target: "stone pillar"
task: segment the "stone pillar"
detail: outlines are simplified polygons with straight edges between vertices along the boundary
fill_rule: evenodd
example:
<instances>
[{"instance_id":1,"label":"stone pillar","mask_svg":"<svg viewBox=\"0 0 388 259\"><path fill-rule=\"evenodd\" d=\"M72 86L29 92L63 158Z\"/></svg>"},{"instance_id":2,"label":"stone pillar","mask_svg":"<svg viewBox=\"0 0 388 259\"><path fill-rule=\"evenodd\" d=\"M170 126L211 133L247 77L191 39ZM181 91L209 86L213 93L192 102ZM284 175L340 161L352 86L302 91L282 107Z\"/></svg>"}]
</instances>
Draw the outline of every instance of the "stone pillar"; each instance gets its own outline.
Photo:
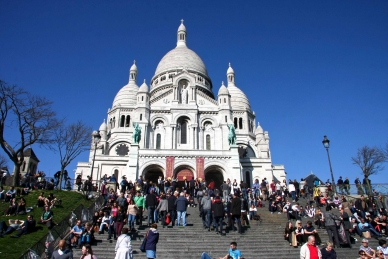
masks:
<instances>
[{"instance_id":1,"label":"stone pillar","mask_svg":"<svg viewBox=\"0 0 388 259\"><path fill-rule=\"evenodd\" d=\"M155 129L153 128L151 128L149 143L149 148L151 149L155 149L156 147L154 145L154 137Z\"/></svg>"},{"instance_id":2,"label":"stone pillar","mask_svg":"<svg viewBox=\"0 0 388 259\"><path fill-rule=\"evenodd\" d=\"M137 144L131 144L131 147L129 153L129 159L127 165L127 175L128 179L138 179L139 177L138 167L139 151L139 145Z\"/></svg>"},{"instance_id":3,"label":"stone pillar","mask_svg":"<svg viewBox=\"0 0 388 259\"><path fill-rule=\"evenodd\" d=\"M204 143L203 145L204 141L204 127L200 127L200 131L201 130L199 134L199 149L202 150L204 149Z\"/></svg>"},{"instance_id":4,"label":"stone pillar","mask_svg":"<svg viewBox=\"0 0 388 259\"><path fill-rule=\"evenodd\" d=\"M176 127L173 126L172 129L172 149L175 149L176 147Z\"/></svg>"},{"instance_id":5,"label":"stone pillar","mask_svg":"<svg viewBox=\"0 0 388 259\"><path fill-rule=\"evenodd\" d=\"M238 146L236 145L231 145L230 148L231 159L229 160L228 165L230 172L229 178L234 179L236 179L239 184L242 179L242 176L241 167L239 159Z\"/></svg>"},{"instance_id":6,"label":"stone pillar","mask_svg":"<svg viewBox=\"0 0 388 259\"><path fill-rule=\"evenodd\" d=\"M197 150L198 148L197 133L197 127L195 127L193 128L194 134L194 149Z\"/></svg>"}]
</instances>

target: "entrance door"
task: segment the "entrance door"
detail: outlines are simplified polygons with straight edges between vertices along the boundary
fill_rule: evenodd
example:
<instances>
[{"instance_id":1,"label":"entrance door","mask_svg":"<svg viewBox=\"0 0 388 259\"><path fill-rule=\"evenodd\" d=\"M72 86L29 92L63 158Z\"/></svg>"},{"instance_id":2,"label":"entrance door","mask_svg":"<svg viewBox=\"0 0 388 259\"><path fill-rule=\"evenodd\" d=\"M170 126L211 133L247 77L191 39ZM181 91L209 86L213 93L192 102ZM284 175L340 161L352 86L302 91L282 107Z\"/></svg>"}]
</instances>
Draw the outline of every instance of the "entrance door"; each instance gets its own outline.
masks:
<instances>
[{"instance_id":1,"label":"entrance door","mask_svg":"<svg viewBox=\"0 0 388 259\"><path fill-rule=\"evenodd\" d=\"M220 186L221 186L224 180L223 175L219 170L213 169L214 170L209 170L209 171L205 173L205 177L206 185L207 187L210 182L212 181L210 180L214 180L215 184L215 188L219 190L220 190Z\"/></svg>"},{"instance_id":2,"label":"entrance door","mask_svg":"<svg viewBox=\"0 0 388 259\"><path fill-rule=\"evenodd\" d=\"M185 178L187 182L188 185L188 183L194 176L191 170L189 169L182 169L177 173L176 177L178 180L177 187L179 187L181 191L182 189L185 185Z\"/></svg>"}]
</instances>

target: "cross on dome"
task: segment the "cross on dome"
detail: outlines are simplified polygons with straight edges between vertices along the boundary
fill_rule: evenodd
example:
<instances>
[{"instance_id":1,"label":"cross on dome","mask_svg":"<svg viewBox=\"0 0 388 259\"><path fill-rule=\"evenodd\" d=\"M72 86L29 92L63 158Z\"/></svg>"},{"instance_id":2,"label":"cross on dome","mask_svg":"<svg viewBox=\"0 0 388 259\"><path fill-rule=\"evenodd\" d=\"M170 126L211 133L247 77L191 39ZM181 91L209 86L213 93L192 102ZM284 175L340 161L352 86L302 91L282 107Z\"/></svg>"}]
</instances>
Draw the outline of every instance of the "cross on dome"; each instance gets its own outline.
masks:
<instances>
[{"instance_id":1,"label":"cross on dome","mask_svg":"<svg viewBox=\"0 0 388 259\"><path fill-rule=\"evenodd\" d=\"M181 20L181 24L183 24L184 20L182 18Z\"/></svg>"}]
</instances>

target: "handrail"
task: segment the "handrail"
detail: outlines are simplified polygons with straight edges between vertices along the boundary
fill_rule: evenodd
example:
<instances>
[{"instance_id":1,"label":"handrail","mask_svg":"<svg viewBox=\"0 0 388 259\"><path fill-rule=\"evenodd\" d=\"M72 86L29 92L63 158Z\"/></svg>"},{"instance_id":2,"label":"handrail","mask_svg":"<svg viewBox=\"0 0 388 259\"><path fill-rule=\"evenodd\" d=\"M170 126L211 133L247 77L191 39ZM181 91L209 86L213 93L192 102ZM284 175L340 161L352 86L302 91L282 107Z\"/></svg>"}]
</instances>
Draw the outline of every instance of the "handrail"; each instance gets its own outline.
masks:
<instances>
[{"instance_id":1,"label":"handrail","mask_svg":"<svg viewBox=\"0 0 388 259\"><path fill-rule=\"evenodd\" d=\"M30 251L34 251L41 259L51 258L51 254L54 247L56 247L60 240L67 236L70 231L71 226L70 219L73 212L77 217L77 218L82 220L85 216L85 208L87 212L87 220L85 221L90 221L96 207L100 208L104 202L104 198L101 196L96 199L94 203L87 208L86 208L81 204L79 205L62 220L55 226L43 237L37 242L25 251L18 259L31 259ZM51 233L54 237L54 241L49 247L51 248L46 248L46 242L47 238Z\"/></svg>"}]
</instances>

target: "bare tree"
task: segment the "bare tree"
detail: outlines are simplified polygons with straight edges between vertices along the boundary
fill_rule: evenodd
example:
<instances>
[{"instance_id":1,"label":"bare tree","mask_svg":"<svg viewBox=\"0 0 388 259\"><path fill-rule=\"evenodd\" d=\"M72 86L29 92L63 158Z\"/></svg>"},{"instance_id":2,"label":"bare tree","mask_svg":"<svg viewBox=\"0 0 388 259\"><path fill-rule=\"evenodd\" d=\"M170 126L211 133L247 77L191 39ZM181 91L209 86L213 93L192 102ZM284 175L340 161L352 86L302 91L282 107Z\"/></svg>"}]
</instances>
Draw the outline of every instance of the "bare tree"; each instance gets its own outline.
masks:
<instances>
[{"instance_id":1,"label":"bare tree","mask_svg":"<svg viewBox=\"0 0 388 259\"><path fill-rule=\"evenodd\" d=\"M0 154L0 169L3 169L1 168L7 167L8 162L6 157L5 156Z\"/></svg>"},{"instance_id":2,"label":"bare tree","mask_svg":"<svg viewBox=\"0 0 388 259\"><path fill-rule=\"evenodd\" d=\"M364 147L358 149L356 156L351 158L353 162L353 164L358 165L361 169L364 176L367 180L369 190L369 194L371 190L370 182L368 178L371 175L376 174L380 171L384 169L384 164L387 160L383 150L381 148L364 146Z\"/></svg>"},{"instance_id":3,"label":"bare tree","mask_svg":"<svg viewBox=\"0 0 388 259\"><path fill-rule=\"evenodd\" d=\"M19 183L20 168L24 160L24 150L34 144L46 145L52 141L52 135L59 123L56 119L56 113L51 109L52 102L41 96L35 96L24 90L15 86L10 86L0 79L0 144L6 154L15 165L13 184L18 187ZM13 140L14 134L18 134L17 140Z\"/></svg>"},{"instance_id":4,"label":"bare tree","mask_svg":"<svg viewBox=\"0 0 388 259\"><path fill-rule=\"evenodd\" d=\"M62 184L62 180L65 169L75 158L83 152L90 149L91 141L91 136L92 128L80 121L67 125L63 122L55 131L53 141L50 146L50 149L54 151L59 153L61 168L59 179L59 188L61 189Z\"/></svg>"}]
</instances>

